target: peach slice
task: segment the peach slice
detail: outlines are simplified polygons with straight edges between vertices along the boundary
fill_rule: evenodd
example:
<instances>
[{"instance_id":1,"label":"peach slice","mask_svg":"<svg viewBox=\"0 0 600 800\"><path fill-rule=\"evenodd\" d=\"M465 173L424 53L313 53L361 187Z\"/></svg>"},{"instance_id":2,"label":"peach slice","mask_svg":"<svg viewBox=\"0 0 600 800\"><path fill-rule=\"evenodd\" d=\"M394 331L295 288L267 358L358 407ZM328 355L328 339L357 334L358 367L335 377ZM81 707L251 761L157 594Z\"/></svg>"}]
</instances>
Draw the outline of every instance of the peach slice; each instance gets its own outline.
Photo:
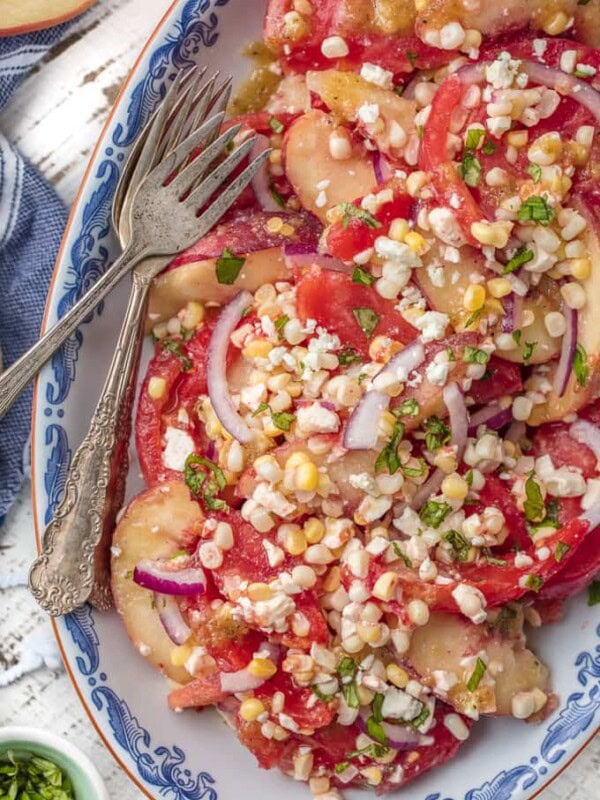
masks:
<instances>
[{"instance_id":1,"label":"peach slice","mask_svg":"<svg viewBox=\"0 0 600 800\"><path fill-rule=\"evenodd\" d=\"M146 657L148 662L178 683L188 682L192 678L185 669L171 665L171 654L176 646L165 632L153 602L153 593L137 585L132 578L135 567L142 560L168 559L195 539L203 518L199 505L191 499L189 489L182 483L170 481L145 492L133 500L115 529L113 540L111 569L112 573L112 589L117 611L122 617L128 634L137 651Z\"/></svg>"},{"instance_id":2,"label":"peach slice","mask_svg":"<svg viewBox=\"0 0 600 800\"><path fill-rule=\"evenodd\" d=\"M96 0L0 0L0 36L8 36L54 26L64 21L82 13L96 2Z\"/></svg>"}]
</instances>

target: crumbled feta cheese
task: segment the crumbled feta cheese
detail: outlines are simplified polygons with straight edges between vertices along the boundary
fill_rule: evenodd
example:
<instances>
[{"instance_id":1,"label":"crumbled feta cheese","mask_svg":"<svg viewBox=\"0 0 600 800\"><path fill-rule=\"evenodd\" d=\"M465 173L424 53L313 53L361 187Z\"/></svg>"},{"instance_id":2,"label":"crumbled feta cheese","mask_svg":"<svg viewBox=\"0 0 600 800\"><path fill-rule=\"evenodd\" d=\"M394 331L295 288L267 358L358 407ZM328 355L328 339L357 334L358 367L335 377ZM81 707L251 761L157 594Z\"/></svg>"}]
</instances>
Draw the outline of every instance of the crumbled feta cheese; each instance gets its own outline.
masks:
<instances>
[{"instance_id":1,"label":"crumbled feta cheese","mask_svg":"<svg viewBox=\"0 0 600 800\"><path fill-rule=\"evenodd\" d=\"M268 562L271 567L279 566L285 560L285 554L283 550L275 545L267 539L263 539L262 543L267 555Z\"/></svg>"},{"instance_id":2,"label":"crumbled feta cheese","mask_svg":"<svg viewBox=\"0 0 600 800\"><path fill-rule=\"evenodd\" d=\"M444 269L442 265L434 264L430 264L427 268L427 273L433 285L437 288L444 288L446 282L445 277L445 273Z\"/></svg>"},{"instance_id":3,"label":"crumbled feta cheese","mask_svg":"<svg viewBox=\"0 0 600 800\"><path fill-rule=\"evenodd\" d=\"M498 58L486 67L486 80L491 84L494 89L506 89L511 87L514 80L521 65L521 61L511 58L510 54L506 52L499 53Z\"/></svg>"},{"instance_id":4,"label":"crumbled feta cheese","mask_svg":"<svg viewBox=\"0 0 600 800\"><path fill-rule=\"evenodd\" d=\"M382 714L384 718L410 721L416 718L422 710L423 704L403 690L395 687L391 687L385 692L382 708Z\"/></svg>"},{"instance_id":5,"label":"crumbled feta cheese","mask_svg":"<svg viewBox=\"0 0 600 800\"><path fill-rule=\"evenodd\" d=\"M397 241L385 236L379 236L375 241L375 252L382 258L409 267L417 267L421 265L421 260L418 255L411 250L406 244Z\"/></svg>"},{"instance_id":6,"label":"crumbled feta cheese","mask_svg":"<svg viewBox=\"0 0 600 800\"><path fill-rule=\"evenodd\" d=\"M439 207L431 210L428 217L429 224L436 237L445 243L458 248L466 243L455 215L451 209L444 207Z\"/></svg>"},{"instance_id":7,"label":"crumbled feta cheese","mask_svg":"<svg viewBox=\"0 0 600 800\"><path fill-rule=\"evenodd\" d=\"M449 363L437 363L434 361L429 364L426 369L426 375L427 379L432 385L443 386L446 384L448 377L450 367Z\"/></svg>"},{"instance_id":8,"label":"crumbled feta cheese","mask_svg":"<svg viewBox=\"0 0 600 800\"><path fill-rule=\"evenodd\" d=\"M379 105L376 103L370 104L365 102L358 110L357 115L359 120L365 124L374 124L379 119Z\"/></svg>"},{"instance_id":9,"label":"crumbled feta cheese","mask_svg":"<svg viewBox=\"0 0 600 800\"><path fill-rule=\"evenodd\" d=\"M369 83L372 83L385 89L393 89L393 73L373 63L366 62L361 65L360 76Z\"/></svg>"},{"instance_id":10,"label":"crumbled feta cheese","mask_svg":"<svg viewBox=\"0 0 600 800\"><path fill-rule=\"evenodd\" d=\"M443 313L434 311L427 311L420 317L416 319L414 323L415 327L422 332L422 339L425 343L444 338L446 329L449 323L449 316Z\"/></svg>"},{"instance_id":11,"label":"crumbled feta cheese","mask_svg":"<svg viewBox=\"0 0 600 800\"><path fill-rule=\"evenodd\" d=\"M270 512L284 518L289 516L296 511L296 506L287 499L281 492L273 490L273 487L266 483L260 482L254 490L252 498L258 505Z\"/></svg>"},{"instance_id":12,"label":"crumbled feta cheese","mask_svg":"<svg viewBox=\"0 0 600 800\"><path fill-rule=\"evenodd\" d=\"M164 436L165 444L162 456L162 461L165 468L177 471L183 472L187 458L194 452L195 445L191 436L186 432L180 429L171 427L167 427Z\"/></svg>"},{"instance_id":13,"label":"crumbled feta cheese","mask_svg":"<svg viewBox=\"0 0 600 800\"><path fill-rule=\"evenodd\" d=\"M486 614L485 610L487 602L482 592L474 587L467 584L460 584L453 589L451 593L460 611L464 615L476 624L482 624L486 618Z\"/></svg>"},{"instance_id":14,"label":"crumbled feta cheese","mask_svg":"<svg viewBox=\"0 0 600 800\"><path fill-rule=\"evenodd\" d=\"M338 432L340 421L338 415L334 412L326 408L316 401L315 403L299 408L297 414L297 424L300 431L305 434Z\"/></svg>"}]
</instances>

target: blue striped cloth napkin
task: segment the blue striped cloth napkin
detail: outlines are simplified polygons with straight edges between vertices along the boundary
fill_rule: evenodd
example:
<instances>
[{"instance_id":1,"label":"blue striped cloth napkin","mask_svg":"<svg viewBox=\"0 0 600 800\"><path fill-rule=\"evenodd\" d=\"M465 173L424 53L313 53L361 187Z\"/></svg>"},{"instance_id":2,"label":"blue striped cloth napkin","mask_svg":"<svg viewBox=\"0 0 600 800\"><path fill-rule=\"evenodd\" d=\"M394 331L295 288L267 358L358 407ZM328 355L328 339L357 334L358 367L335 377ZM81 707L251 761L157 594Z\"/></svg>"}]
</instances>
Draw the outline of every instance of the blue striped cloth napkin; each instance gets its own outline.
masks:
<instances>
[{"instance_id":1,"label":"blue striped cloth napkin","mask_svg":"<svg viewBox=\"0 0 600 800\"><path fill-rule=\"evenodd\" d=\"M38 336L51 273L66 221L66 209L53 190L5 138L0 130L0 299L0 347L5 368L34 343ZM30 418L32 392L31 387L0 423L0 526L20 489L29 455ZM0 39L0 110L6 105L17 86L63 34L67 26L61 25L49 30Z\"/></svg>"}]
</instances>

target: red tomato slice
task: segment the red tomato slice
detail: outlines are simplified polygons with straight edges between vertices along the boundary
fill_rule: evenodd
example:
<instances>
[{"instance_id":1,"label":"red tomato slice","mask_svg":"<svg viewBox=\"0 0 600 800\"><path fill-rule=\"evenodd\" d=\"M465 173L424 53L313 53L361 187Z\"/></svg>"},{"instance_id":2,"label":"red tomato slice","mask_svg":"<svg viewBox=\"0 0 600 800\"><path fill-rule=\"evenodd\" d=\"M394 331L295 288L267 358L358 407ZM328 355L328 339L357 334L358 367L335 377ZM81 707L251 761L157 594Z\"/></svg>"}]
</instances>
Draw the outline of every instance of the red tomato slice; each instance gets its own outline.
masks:
<instances>
[{"instance_id":1,"label":"red tomato slice","mask_svg":"<svg viewBox=\"0 0 600 800\"><path fill-rule=\"evenodd\" d=\"M468 393L478 405L486 404L504 395L513 394L521 391L523 387L520 366L492 355L487 366L487 372L489 376L482 380L474 381Z\"/></svg>"},{"instance_id":2,"label":"red tomato slice","mask_svg":"<svg viewBox=\"0 0 600 800\"><path fill-rule=\"evenodd\" d=\"M314 694L310 688L301 687L295 684L289 674L280 669L273 678L255 690L255 696L266 701L265 705L269 705L274 693L278 691L282 692L285 696L284 712L288 715L302 728L316 729L328 726L335 717L335 710L328 704L316 698Z\"/></svg>"},{"instance_id":3,"label":"red tomato slice","mask_svg":"<svg viewBox=\"0 0 600 800\"><path fill-rule=\"evenodd\" d=\"M327 251L333 256L347 262L353 260L354 256L372 247L379 236L385 236L388 232L392 221L398 218L409 219L412 215L414 207L414 199L407 195L401 194L395 196L391 202L383 204L374 216L381 226L374 228L357 218L351 218L345 227L341 221L331 225L326 234ZM354 205L360 207L362 197L355 201Z\"/></svg>"},{"instance_id":4,"label":"red tomato slice","mask_svg":"<svg viewBox=\"0 0 600 800\"><path fill-rule=\"evenodd\" d=\"M527 530L523 513L518 508L510 489L510 485L507 481L503 481L494 473L485 475L486 479L484 488L478 493L480 500L479 505L465 509L467 514L482 512L486 506L493 506L502 512L505 518L509 535L503 546L494 549L499 553L504 553L516 543L521 550L530 550L532 542Z\"/></svg>"},{"instance_id":5,"label":"red tomato slice","mask_svg":"<svg viewBox=\"0 0 600 800\"><path fill-rule=\"evenodd\" d=\"M221 689L220 677L218 673L213 674L196 678L189 683L172 691L169 695L168 699L169 707L174 710L195 707L203 707L216 704L224 700L226 696Z\"/></svg>"},{"instance_id":6,"label":"red tomato slice","mask_svg":"<svg viewBox=\"0 0 600 800\"><path fill-rule=\"evenodd\" d=\"M291 630L281 635L281 640L284 645L289 648L298 650L309 651L313 642L321 644L327 644L329 640L329 630L322 611L314 592L305 592L294 596L294 600L296 604L297 611L303 614L308 620L310 627L310 631L308 635L304 637L295 636ZM272 638L277 638L277 635L273 635Z\"/></svg>"},{"instance_id":7,"label":"red tomato slice","mask_svg":"<svg viewBox=\"0 0 600 800\"><path fill-rule=\"evenodd\" d=\"M394 307L394 303L381 297L374 288L353 283L350 275L322 270L318 267L314 266L302 273L297 281L297 299L298 315L302 320L313 319L330 332L338 335L344 345L352 347L362 356L367 357L370 340L375 336L384 335L406 344L415 339L418 333L401 315ZM353 312L356 309L369 309L376 313L379 319L369 338L361 328Z\"/></svg>"}]
</instances>

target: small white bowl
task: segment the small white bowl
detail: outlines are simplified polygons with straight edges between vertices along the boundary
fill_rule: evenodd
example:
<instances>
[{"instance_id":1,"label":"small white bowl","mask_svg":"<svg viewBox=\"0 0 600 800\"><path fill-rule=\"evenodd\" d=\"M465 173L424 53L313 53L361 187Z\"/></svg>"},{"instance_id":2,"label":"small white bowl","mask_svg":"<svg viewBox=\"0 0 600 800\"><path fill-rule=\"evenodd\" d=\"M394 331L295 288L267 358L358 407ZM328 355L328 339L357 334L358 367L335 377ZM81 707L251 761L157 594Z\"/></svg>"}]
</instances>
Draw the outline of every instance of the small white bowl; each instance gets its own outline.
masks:
<instances>
[{"instance_id":1,"label":"small white bowl","mask_svg":"<svg viewBox=\"0 0 600 800\"><path fill-rule=\"evenodd\" d=\"M22 751L34 754L47 759L61 768L69 777L72 783L76 800L110 800L106 787L100 774L90 759L75 746L62 737L37 728L29 727L13 726L15 727L0 727L0 759L10 750Z\"/></svg>"}]
</instances>

